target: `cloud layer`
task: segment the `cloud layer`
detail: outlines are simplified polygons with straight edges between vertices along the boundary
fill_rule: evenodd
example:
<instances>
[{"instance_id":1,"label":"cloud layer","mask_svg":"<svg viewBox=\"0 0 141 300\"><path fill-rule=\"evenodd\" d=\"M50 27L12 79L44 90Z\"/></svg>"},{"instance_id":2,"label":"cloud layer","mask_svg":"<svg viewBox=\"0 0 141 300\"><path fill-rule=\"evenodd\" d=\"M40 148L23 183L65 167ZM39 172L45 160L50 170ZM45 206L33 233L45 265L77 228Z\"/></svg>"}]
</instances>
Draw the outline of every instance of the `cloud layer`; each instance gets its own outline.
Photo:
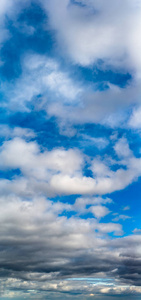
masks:
<instances>
[{"instance_id":1,"label":"cloud layer","mask_svg":"<svg viewBox=\"0 0 141 300\"><path fill-rule=\"evenodd\" d=\"M53 0L13 1L0 1L0 71L1 75L0 90L1 101L0 126L0 293L1 299L70 299L74 298L83 300L94 299L99 300L112 299L139 299L141 292L141 254L140 201L141 157L140 139L141 121L141 90L140 86L141 70L141 60L140 56L141 46L140 30L141 20L141 3L136 0L115 1L93 0Z\"/></svg>"}]
</instances>

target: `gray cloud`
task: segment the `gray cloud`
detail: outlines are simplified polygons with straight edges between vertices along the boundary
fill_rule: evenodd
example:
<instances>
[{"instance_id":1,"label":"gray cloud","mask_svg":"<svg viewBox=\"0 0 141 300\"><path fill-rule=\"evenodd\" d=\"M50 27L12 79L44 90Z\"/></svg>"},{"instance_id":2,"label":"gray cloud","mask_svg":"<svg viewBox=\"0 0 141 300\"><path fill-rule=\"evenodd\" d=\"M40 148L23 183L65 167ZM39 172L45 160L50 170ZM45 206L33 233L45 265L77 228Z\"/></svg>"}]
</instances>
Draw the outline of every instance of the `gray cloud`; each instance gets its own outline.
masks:
<instances>
[{"instance_id":1,"label":"gray cloud","mask_svg":"<svg viewBox=\"0 0 141 300\"><path fill-rule=\"evenodd\" d=\"M42 198L36 198L32 201L10 196L1 198L0 226L1 230L0 245L0 274L2 281L6 279L7 288L11 289L30 290L55 291L71 293L81 293L82 291L87 294L108 293L115 294L122 293L141 293L140 288L136 287L141 285L140 258L140 248L141 236L136 234L126 237L115 238L114 240L109 239L107 233L113 230L120 230L119 224L109 223L99 223L94 219L89 219L85 220L77 217L71 217L68 219L58 214L68 209L67 204L56 203ZM67 277L85 277L99 278L99 284L89 285L78 284L66 281ZM103 278L111 278L111 285L114 284L114 287L104 286ZM116 283L113 282L116 278Z\"/></svg>"}]
</instances>

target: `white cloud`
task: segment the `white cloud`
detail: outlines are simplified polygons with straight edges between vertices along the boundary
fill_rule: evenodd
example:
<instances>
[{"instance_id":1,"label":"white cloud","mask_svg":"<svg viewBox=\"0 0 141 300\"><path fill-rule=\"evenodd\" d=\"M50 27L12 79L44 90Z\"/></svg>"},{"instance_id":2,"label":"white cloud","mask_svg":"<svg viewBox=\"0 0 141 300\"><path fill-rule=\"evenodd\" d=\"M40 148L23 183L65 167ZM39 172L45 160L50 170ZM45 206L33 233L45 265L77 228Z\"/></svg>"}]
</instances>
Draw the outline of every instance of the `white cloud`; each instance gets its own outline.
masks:
<instances>
[{"instance_id":1,"label":"white cloud","mask_svg":"<svg viewBox=\"0 0 141 300\"><path fill-rule=\"evenodd\" d=\"M87 86L82 87L82 83L78 82L74 82L69 73L61 69L61 67L55 60L45 56L36 54L25 55L22 66L23 70L21 77L15 81L14 85L9 83L3 84L1 88L8 101L8 109L30 111L30 107L29 102L32 102L35 110L44 110L51 116L56 116L62 133L70 136L75 134L75 130L70 127L74 124L93 123L99 123L113 127L121 126L125 128L129 117L128 126L135 129L140 128L140 110L134 110L130 120L129 115L129 110L133 104L140 105L140 96L141 92L140 83L140 70L141 66L140 53L141 44L138 29L140 25L141 6L134 1L126 0L124 3L120 0L118 5L114 2L109 1L109 5L103 1L92 1L86 2L84 7L75 5L66 0L62 1L59 9L56 11L58 0L53 0L46 3L41 1L48 12L50 17L50 26L56 27L57 36L63 46L67 42L66 50L77 63L88 64L102 58L114 65L132 69L133 79L126 88L120 88L114 85L107 83L109 89L102 91L95 90L95 85ZM17 15L20 9L29 4L28 0L17 5L7 0L1 4L1 14L5 16L8 12L12 16ZM102 147L106 146L102 140L98 143L95 139L94 143ZM3 102L4 107L7 106L6 102Z\"/></svg>"},{"instance_id":2,"label":"white cloud","mask_svg":"<svg viewBox=\"0 0 141 300\"><path fill-rule=\"evenodd\" d=\"M129 157L133 157L131 156L133 155L131 150L129 148L128 142L126 138L122 137L124 138L122 138L115 144L114 149L117 155L120 159L124 158L125 159Z\"/></svg>"},{"instance_id":3,"label":"white cloud","mask_svg":"<svg viewBox=\"0 0 141 300\"><path fill-rule=\"evenodd\" d=\"M35 111L42 110L46 111L48 116L54 116L58 118L58 123L61 133L70 136L74 135L75 131L73 127L74 124L93 123L100 123L107 126L114 127L121 126L126 128L129 117L128 109L134 104L139 104L141 91L140 84L140 80L134 80L125 88L121 88L109 83L106 84L110 87L106 90L101 91L95 90L95 85L91 83L91 87L85 84L82 88L82 82L76 81L74 82L69 73L63 70L59 64L55 60L43 55L33 54L25 56L22 62L22 76L16 80L14 84L8 83L3 84L1 88L5 96L8 100L8 110L25 111L30 112L30 104L33 106ZM107 140L100 138L97 140L94 138L89 141L101 149L107 146ZM3 101L3 106L7 108L7 103ZM133 127L129 125L133 121L129 121L127 126Z\"/></svg>"},{"instance_id":4,"label":"white cloud","mask_svg":"<svg viewBox=\"0 0 141 300\"><path fill-rule=\"evenodd\" d=\"M74 124L92 123L101 124L105 126L116 127L120 127L127 128L127 123L129 116L129 107L131 111L132 105L139 104L141 99L140 96L141 92L140 85L139 81L132 81L132 83L124 88L121 88L114 85L110 84L108 89L102 91L98 90L94 91L94 87L92 85L88 92L87 88L86 86L86 91L81 93L80 101L74 108L72 105L69 107L61 103L49 103L48 112L50 116L55 116L59 118L59 120L63 120L66 125L68 121Z\"/></svg>"},{"instance_id":5,"label":"white cloud","mask_svg":"<svg viewBox=\"0 0 141 300\"><path fill-rule=\"evenodd\" d=\"M129 210L130 210L130 206L125 206L123 209L124 211Z\"/></svg>"},{"instance_id":6,"label":"white cloud","mask_svg":"<svg viewBox=\"0 0 141 300\"><path fill-rule=\"evenodd\" d=\"M76 210L77 210L81 212L82 210L82 212L85 211L87 205L94 205L105 204L109 204L113 203L112 199L108 198L105 198L105 199L99 196L100 197L81 197L77 198L74 204L75 211Z\"/></svg>"},{"instance_id":7,"label":"white cloud","mask_svg":"<svg viewBox=\"0 0 141 300\"><path fill-rule=\"evenodd\" d=\"M140 85L141 63L140 53L141 51L141 41L139 29L141 24L141 6L139 1L124 0L124 4L122 0L117 2L108 0L108 2L102 1L80 1L72 2L68 0L64 0L58 5L59 0L55 0L46 2L41 0L43 6L49 17L49 26L55 31L56 37L60 47L60 52L67 55L74 63L86 66L96 63L100 59L104 61L104 71L106 67L118 71L131 73L132 77L126 88L120 88L114 85L107 83L110 88L105 91L95 91L94 83L87 87L78 94L79 98L75 106L66 106L61 102L49 103L47 110L50 116L55 116L59 118L60 127L62 122L66 128L68 122L71 124L96 123L101 123L104 125L112 127L121 127L125 128L129 127L134 128L140 127L139 114L136 113L136 122L134 122L134 113L129 122L129 112L133 104L140 105L140 99L141 92Z\"/></svg>"},{"instance_id":8,"label":"white cloud","mask_svg":"<svg viewBox=\"0 0 141 300\"><path fill-rule=\"evenodd\" d=\"M34 138L36 135L33 130L32 130L28 128L14 127L12 128L7 125L3 125L5 124L1 125L0 126L0 136L5 138L6 139L17 137L26 138Z\"/></svg>"},{"instance_id":9,"label":"white cloud","mask_svg":"<svg viewBox=\"0 0 141 300\"><path fill-rule=\"evenodd\" d=\"M41 154L39 147L36 142L27 142L20 138L15 138L15 139L7 141L1 146L0 153L0 161L1 159L0 165L2 169L10 168L13 169L20 168L23 173L24 174L29 177L32 176L33 178L40 179L48 181L49 177L54 173L62 172L62 175L67 173L71 175L76 174L81 170L81 166L83 162L83 159L78 150L71 149L67 151L63 149L55 149L51 151L45 151Z\"/></svg>"},{"instance_id":10,"label":"white cloud","mask_svg":"<svg viewBox=\"0 0 141 300\"><path fill-rule=\"evenodd\" d=\"M35 110L47 110L47 103L50 101L55 101L55 99L59 99L60 102L73 103L73 102L82 90L82 88L75 83L69 76L67 72L62 71L59 65L55 60L50 58L43 55L33 54L26 54L22 62L23 71L21 77L17 79L17 81L9 85L9 93L4 85L3 87L3 91L6 92L7 97L10 99L9 108L14 110L19 110L30 111L27 103L33 101L33 105L35 106ZM37 100L39 95L39 101ZM35 102L36 96L37 98Z\"/></svg>"},{"instance_id":11,"label":"white cloud","mask_svg":"<svg viewBox=\"0 0 141 300\"><path fill-rule=\"evenodd\" d=\"M130 216L124 215L119 215L117 216L111 220L115 222L116 222L120 220L123 220L124 221L131 218Z\"/></svg>"},{"instance_id":12,"label":"white cloud","mask_svg":"<svg viewBox=\"0 0 141 300\"><path fill-rule=\"evenodd\" d=\"M19 138L14 138L14 139L4 142L0 149L0 166L2 170L7 169L20 169L23 177L21 190L25 189L25 193L29 192L30 193L42 193L46 195L70 195L74 194L87 195L102 195L123 189L137 179L141 174L141 159L134 157L133 153L129 150L126 140L122 138L118 141L114 147L120 157L122 152L122 160L112 160L112 157L101 158L97 157L92 160L91 169L93 173L93 177L88 177L83 175L83 168L85 165L85 155L76 149L70 149L66 150L59 148L48 152L45 148L42 152L36 142L27 142L23 139ZM18 181L19 179L15 177L13 181L9 182L3 181L1 183L4 189L7 183L10 189L17 189ZM115 171L111 169L117 164L118 168ZM125 150L128 150L128 154Z\"/></svg>"},{"instance_id":13,"label":"white cloud","mask_svg":"<svg viewBox=\"0 0 141 300\"><path fill-rule=\"evenodd\" d=\"M110 211L109 210L107 207L101 205L97 205L95 206L91 206L89 210L90 211L91 211L96 218L101 218L107 215L107 213L108 215Z\"/></svg>"},{"instance_id":14,"label":"white cloud","mask_svg":"<svg viewBox=\"0 0 141 300\"><path fill-rule=\"evenodd\" d=\"M141 7L140 3L136 1L126 0L124 2L121 0L117 2L109 0L105 4L105 1L79 1L80 4L85 4L84 7L76 5L68 0L63 0L58 6L58 0L45 2L41 1L46 10L49 15L50 25L52 29L56 30L56 36L62 52L64 50L71 58L76 63L83 65L88 65L94 63L99 59L103 59L108 63L118 67L126 67L140 72L141 64L140 54L141 48L141 42L139 29L141 24Z\"/></svg>"},{"instance_id":15,"label":"white cloud","mask_svg":"<svg viewBox=\"0 0 141 300\"><path fill-rule=\"evenodd\" d=\"M134 129L141 129L141 107L134 109L131 116L129 120L129 124L128 122L129 127L133 128Z\"/></svg>"}]
</instances>

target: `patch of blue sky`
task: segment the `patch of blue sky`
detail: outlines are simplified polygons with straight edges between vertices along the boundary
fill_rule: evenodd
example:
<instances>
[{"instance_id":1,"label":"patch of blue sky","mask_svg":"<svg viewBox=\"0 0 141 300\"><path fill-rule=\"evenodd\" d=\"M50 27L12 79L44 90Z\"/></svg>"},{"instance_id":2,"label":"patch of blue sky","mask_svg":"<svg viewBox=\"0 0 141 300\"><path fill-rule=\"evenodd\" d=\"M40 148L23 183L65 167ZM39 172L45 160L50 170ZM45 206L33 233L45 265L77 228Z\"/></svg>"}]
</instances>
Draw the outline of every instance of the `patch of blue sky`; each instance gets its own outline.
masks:
<instances>
[{"instance_id":1,"label":"patch of blue sky","mask_svg":"<svg viewBox=\"0 0 141 300\"><path fill-rule=\"evenodd\" d=\"M20 169L14 169L10 170L8 169L6 170L0 170L0 176L1 180L3 177L3 179L12 180L17 177L20 177L22 174Z\"/></svg>"},{"instance_id":2,"label":"patch of blue sky","mask_svg":"<svg viewBox=\"0 0 141 300\"><path fill-rule=\"evenodd\" d=\"M73 218L77 217L77 213L74 211L70 211L64 210L63 212L58 214L59 217L66 217L67 219L71 218L75 217Z\"/></svg>"},{"instance_id":3,"label":"patch of blue sky","mask_svg":"<svg viewBox=\"0 0 141 300\"><path fill-rule=\"evenodd\" d=\"M21 13L18 20L15 23L13 20L7 19L6 26L10 33L10 37L4 44L1 50L1 58L3 63L0 69L0 73L2 77L6 80L13 80L21 75L22 71L21 60L21 56L29 52L36 52L42 54L51 55L53 49L54 41L52 33L48 30L44 30L44 24L47 19L45 15L40 6L35 5L31 6ZM33 28L33 30L30 29Z\"/></svg>"},{"instance_id":4,"label":"patch of blue sky","mask_svg":"<svg viewBox=\"0 0 141 300\"><path fill-rule=\"evenodd\" d=\"M86 161L84 168L83 169L83 176L89 177L93 178L93 174L90 168L90 163L89 165Z\"/></svg>"},{"instance_id":5,"label":"patch of blue sky","mask_svg":"<svg viewBox=\"0 0 141 300\"><path fill-rule=\"evenodd\" d=\"M111 68L108 69L108 66L105 70L104 65L102 68L102 61L100 65L99 63L94 65L93 65L88 68L79 66L78 69L79 79L83 78L87 83L95 85L96 83L96 89L103 90L107 88L108 88L108 83L110 83L118 86L122 88L126 87L132 79L132 78L131 74L127 73L123 73L119 72L116 70L111 70Z\"/></svg>"},{"instance_id":6,"label":"patch of blue sky","mask_svg":"<svg viewBox=\"0 0 141 300\"><path fill-rule=\"evenodd\" d=\"M108 286L106 285L114 286L115 281L113 280L115 279L109 278L105 278L89 277L84 278L82 277L83 278L79 277L80 278L74 277L76 278L68 278L65 280L70 281L77 281L75 282L79 281L77 282L81 281L87 283L98 285L100 284L104 285Z\"/></svg>"},{"instance_id":7,"label":"patch of blue sky","mask_svg":"<svg viewBox=\"0 0 141 300\"><path fill-rule=\"evenodd\" d=\"M83 1L79 0L70 0L70 4L77 5L81 7L86 7L86 5Z\"/></svg>"},{"instance_id":8,"label":"patch of blue sky","mask_svg":"<svg viewBox=\"0 0 141 300\"><path fill-rule=\"evenodd\" d=\"M73 146L75 147L78 145L78 141L76 136L72 137L69 140L67 136L61 135L59 133L59 129L57 123L57 122L54 117L47 119L46 115L44 111L32 111L29 113L24 112L26 113L17 112L16 114L10 115L9 119L11 120L9 122L11 126L19 126L23 128L27 128L27 127L33 130L36 134L36 140L40 146L45 147L49 150L50 150L56 147L63 147L66 149ZM38 118L38 122L36 122L37 120Z\"/></svg>"},{"instance_id":9,"label":"patch of blue sky","mask_svg":"<svg viewBox=\"0 0 141 300\"><path fill-rule=\"evenodd\" d=\"M139 180L133 183L124 189L125 190L115 192L111 194L111 197L114 203L114 212L117 212L116 218L117 217L121 215L126 215L130 217L132 218L130 219L126 219L125 221L121 219L119 219L119 222L122 223L124 233L127 235L131 234L135 228L141 228L140 216L141 204L140 199L141 195L140 191L141 179L139 179ZM129 210L124 210L124 208L128 207L129 205ZM113 220L115 216L113 214ZM112 208L112 203L111 206Z\"/></svg>"},{"instance_id":10,"label":"patch of blue sky","mask_svg":"<svg viewBox=\"0 0 141 300\"><path fill-rule=\"evenodd\" d=\"M0 124L7 124L9 121L9 115L6 109L2 107L0 109L1 110L0 117Z\"/></svg>"},{"instance_id":11,"label":"patch of blue sky","mask_svg":"<svg viewBox=\"0 0 141 300\"><path fill-rule=\"evenodd\" d=\"M65 196L61 195L62 196L57 195L57 196L49 199L53 200L54 202L58 202L59 201L63 203L68 203L72 205L74 204L77 198L81 197L81 195L77 194L79 195L74 194L76 195L71 194L73 195L63 195Z\"/></svg>"},{"instance_id":12,"label":"patch of blue sky","mask_svg":"<svg viewBox=\"0 0 141 300\"><path fill-rule=\"evenodd\" d=\"M112 134L112 130L103 127L98 125L92 125L86 124L83 128L79 126L75 126L76 132L75 136L70 137L60 134L57 121L54 117L48 119L44 111L35 111L33 110L29 113L24 112L20 112L14 113L9 115L9 126L17 126L25 128L29 128L33 130L36 134L36 139L38 143L42 146L46 147L49 149L56 147L64 147L65 149L78 147L86 154L92 156L96 155L100 152L104 153L106 147L108 147L108 139L109 133ZM102 138L104 134L104 139ZM38 122L35 121L38 119Z\"/></svg>"},{"instance_id":13,"label":"patch of blue sky","mask_svg":"<svg viewBox=\"0 0 141 300\"><path fill-rule=\"evenodd\" d=\"M129 145L130 145L130 149L133 151L134 155L138 158L140 158L141 150L141 137L139 132L132 130L128 130L126 131L126 135Z\"/></svg>"}]
</instances>

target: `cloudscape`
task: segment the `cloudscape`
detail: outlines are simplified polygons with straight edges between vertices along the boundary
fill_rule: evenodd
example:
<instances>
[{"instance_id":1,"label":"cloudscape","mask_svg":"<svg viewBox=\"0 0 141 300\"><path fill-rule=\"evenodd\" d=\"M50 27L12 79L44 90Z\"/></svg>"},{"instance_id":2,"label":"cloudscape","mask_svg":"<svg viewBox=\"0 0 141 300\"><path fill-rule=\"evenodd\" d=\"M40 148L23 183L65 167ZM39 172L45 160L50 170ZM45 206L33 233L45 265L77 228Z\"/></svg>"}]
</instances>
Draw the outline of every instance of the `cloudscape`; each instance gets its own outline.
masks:
<instances>
[{"instance_id":1,"label":"cloudscape","mask_svg":"<svg viewBox=\"0 0 141 300\"><path fill-rule=\"evenodd\" d=\"M141 299L141 200L141 80L141 0L0 0L0 7L0 133L0 300L21 300L25 299L46 300L91 300L137 300Z\"/></svg>"}]
</instances>

